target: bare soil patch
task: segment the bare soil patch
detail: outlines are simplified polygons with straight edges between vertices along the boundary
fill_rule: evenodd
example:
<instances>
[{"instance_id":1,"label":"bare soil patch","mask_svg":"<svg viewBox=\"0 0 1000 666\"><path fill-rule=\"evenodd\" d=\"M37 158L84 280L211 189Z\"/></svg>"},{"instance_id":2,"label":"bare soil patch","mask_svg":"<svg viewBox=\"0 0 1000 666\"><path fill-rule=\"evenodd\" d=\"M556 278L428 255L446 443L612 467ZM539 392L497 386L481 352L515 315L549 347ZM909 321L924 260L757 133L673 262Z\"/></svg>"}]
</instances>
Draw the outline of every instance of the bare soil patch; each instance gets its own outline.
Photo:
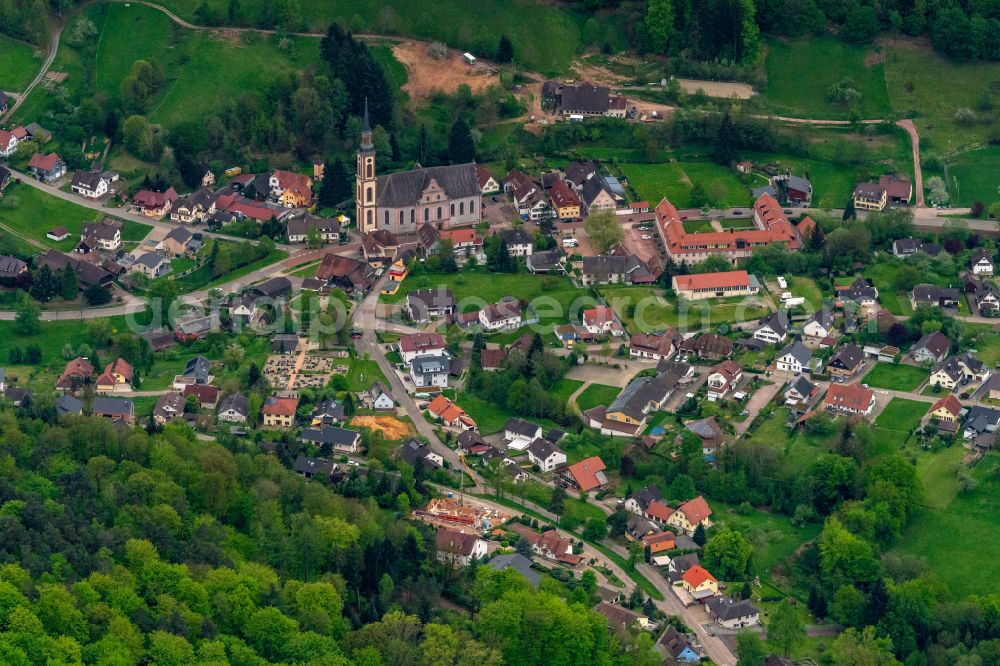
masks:
<instances>
[{"instance_id":1,"label":"bare soil patch","mask_svg":"<svg viewBox=\"0 0 1000 666\"><path fill-rule=\"evenodd\" d=\"M499 84L499 79L490 65L486 64L471 66L465 63L460 52L449 49L444 59L435 59L428 52L429 43L406 40L392 46L394 57L407 69L408 80L402 89L414 99L426 99L436 92L453 93L463 84L468 85L474 93L481 92L493 85Z\"/></svg>"},{"instance_id":2,"label":"bare soil patch","mask_svg":"<svg viewBox=\"0 0 1000 666\"><path fill-rule=\"evenodd\" d=\"M407 424L392 416L355 416L350 420L350 425L381 431L386 438L392 440L399 440L414 434L413 429Z\"/></svg>"}]
</instances>

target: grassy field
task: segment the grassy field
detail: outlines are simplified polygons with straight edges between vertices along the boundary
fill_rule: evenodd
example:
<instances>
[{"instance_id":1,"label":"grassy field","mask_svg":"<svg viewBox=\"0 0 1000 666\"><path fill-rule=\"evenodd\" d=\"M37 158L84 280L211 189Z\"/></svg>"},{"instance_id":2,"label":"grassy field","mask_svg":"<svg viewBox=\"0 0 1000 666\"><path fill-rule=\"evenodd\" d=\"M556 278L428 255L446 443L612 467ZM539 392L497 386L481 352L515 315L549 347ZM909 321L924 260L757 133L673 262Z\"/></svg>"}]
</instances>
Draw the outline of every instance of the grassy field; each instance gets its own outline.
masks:
<instances>
[{"instance_id":1,"label":"grassy field","mask_svg":"<svg viewBox=\"0 0 1000 666\"><path fill-rule=\"evenodd\" d=\"M577 380L566 378L562 378L554 384L548 393L553 397L562 402L566 402L572 394L582 386L584 382Z\"/></svg>"},{"instance_id":2,"label":"grassy field","mask_svg":"<svg viewBox=\"0 0 1000 666\"><path fill-rule=\"evenodd\" d=\"M977 200L983 202L987 206L1000 199L1000 148L993 146L986 146L960 155L945 165L945 177L953 205L969 206Z\"/></svg>"},{"instance_id":3,"label":"grassy field","mask_svg":"<svg viewBox=\"0 0 1000 666\"><path fill-rule=\"evenodd\" d=\"M908 432L917 426L929 407L930 403L894 397L886 406L876 419L875 424L878 428L899 431ZM886 366L894 368L901 368L910 366Z\"/></svg>"},{"instance_id":4,"label":"grassy field","mask_svg":"<svg viewBox=\"0 0 1000 666\"><path fill-rule=\"evenodd\" d=\"M775 113L788 116L818 118L848 118L851 112L850 108L832 101L828 95L832 86L845 78L852 79L854 89L861 93L858 111L863 118L883 118L892 114L885 79L885 67L881 64L870 64L875 58L871 47L851 45L832 36L812 36L807 39L790 41L774 39L769 43L765 60L767 79L766 101Z\"/></svg>"},{"instance_id":5,"label":"grassy field","mask_svg":"<svg viewBox=\"0 0 1000 666\"><path fill-rule=\"evenodd\" d=\"M779 455L793 469L803 472L815 461L817 457L828 451L828 447L836 437L836 432L824 438L819 438L800 429L790 430L784 426L790 412L784 407L775 410L773 415L765 419L747 439L746 442L766 446L775 450Z\"/></svg>"},{"instance_id":6,"label":"grassy field","mask_svg":"<svg viewBox=\"0 0 1000 666\"><path fill-rule=\"evenodd\" d=\"M18 41L4 35L0 35L0 90L17 92L24 90L39 70L41 66L41 59L35 57L35 47L26 43Z\"/></svg>"},{"instance_id":7,"label":"grassy field","mask_svg":"<svg viewBox=\"0 0 1000 666\"><path fill-rule=\"evenodd\" d=\"M455 402L467 412L476 423L480 432L484 435L492 434L501 430L508 419L518 415L508 411L494 404L487 402L469 391L463 391L456 397ZM560 426L547 419L531 418L530 421L541 425L547 429Z\"/></svg>"},{"instance_id":8,"label":"grassy field","mask_svg":"<svg viewBox=\"0 0 1000 666\"><path fill-rule=\"evenodd\" d=\"M830 161L807 158L783 153L763 153L748 151L740 155L756 164L768 164L775 163L797 175L802 175L810 179L814 189L813 206L821 208L842 208L851 194L857 181L856 170L857 169ZM876 164L870 164L869 168L877 168Z\"/></svg>"},{"instance_id":9,"label":"grassy field","mask_svg":"<svg viewBox=\"0 0 1000 666\"><path fill-rule=\"evenodd\" d=\"M591 384L578 396L576 402L581 411L585 411L600 405L606 406L610 405L621 391L621 387L598 384Z\"/></svg>"},{"instance_id":10,"label":"grassy field","mask_svg":"<svg viewBox=\"0 0 1000 666\"><path fill-rule=\"evenodd\" d=\"M682 221L682 225L686 233L700 233L713 231L713 227L710 220L702 219L690 219Z\"/></svg>"},{"instance_id":11,"label":"grassy field","mask_svg":"<svg viewBox=\"0 0 1000 666\"><path fill-rule=\"evenodd\" d=\"M264 267L287 258L287 251L274 249L267 255L247 264L228 272L213 279L211 275L211 271L207 264L177 280L178 284L184 293L204 289L209 289L239 278Z\"/></svg>"},{"instance_id":12,"label":"grassy field","mask_svg":"<svg viewBox=\"0 0 1000 666\"><path fill-rule=\"evenodd\" d=\"M975 335L974 341L975 355L987 365L994 366L1000 363L1000 336L993 333L991 325L983 324L966 324L966 328L967 332Z\"/></svg>"},{"instance_id":13,"label":"grassy field","mask_svg":"<svg viewBox=\"0 0 1000 666\"><path fill-rule=\"evenodd\" d=\"M758 319L768 311L765 306L751 302L712 301L686 302L680 304L675 300L669 300L663 297L658 289L641 287L606 287L599 289L602 295L615 310L623 324L630 333L651 331L675 325L683 330L689 330Z\"/></svg>"},{"instance_id":14,"label":"grassy field","mask_svg":"<svg viewBox=\"0 0 1000 666\"><path fill-rule=\"evenodd\" d=\"M922 45L896 41L886 52L886 79L890 101L894 112L913 119L920 134L922 151L941 154L950 153L969 145L983 141L993 131L990 122L961 126L953 121L958 108L971 108L978 114L983 113L976 109L984 96L1000 79L1000 63L979 61L962 63L947 59ZM942 82L961 81L959 86L942 86Z\"/></svg>"},{"instance_id":15,"label":"grassy field","mask_svg":"<svg viewBox=\"0 0 1000 666\"><path fill-rule=\"evenodd\" d=\"M923 368L901 364L879 363L863 377L862 382L873 388L889 389L900 391L913 391L929 376L929 372Z\"/></svg>"},{"instance_id":16,"label":"grassy field","mask_svg":"<svg viewBox=\"0 0 1000 666\"><path fill-rule=\"evenodd\" d=\"M0 223L22 235L49 247L69 252L80 241L80 233L84 223L94 221L102 217L103 213L54 197L27 185L11 186L7 189L3 204L0 204ZM152 227L128 220L122 220L122 239L127 242L139 241L147 236ZM46 238L46 231L58 226L65 226L70 233L70 237L64 241L56 242Z\"/></svg>"},{"instance_id":17,"label":"grassy field","mask_svg":"<svg viewBox=\"0 0 1000 666\"><path fill-rule=\"evenodd\" d=\"M823 295L821 291L814 281L810 278L798 276L787 276L789 290L796 297L803 297L813 310L819 310L823 303Z\"/></svg>"},{"instance_id":18,"label":"grassy field","mask_svg":"<svg viewBox=\"0 0 1000 666\"><path fill-rule=\"evenodd\" d=\"M563 72L589 39L599 45L607 41L613 49L619 50L626 46L624 32L624 17L596 12L586 13L574 11L570 5L540 3L529 0L485 0L472 12L456 12L453 5L443 0L429 0L419 3L397 0L353 2L349 0L315 0L301 4L303 26L312 31L324 32L330 23L336 22L356 32L372 32L438 40L460 50L469 50L482 57L492 57L499 34L506 34L513 43L516 61L527 68L549 73ZM187 19L195 22L195 9L202 3L225 17L229 0L167 0L162 4ZM241 3L243 9L238 22L252 26L260 20L261 6L253 3Z\"/></svg>"},{"instance_id":19,"label":"grassy field","mask_svg":"<svg viewBox=\"0 0 1000 666\"><path fill-rule=\"evenodd\" d=\"M690 195L693 184L698 183L703 186L710 200L719 205L740 206L747 204L750 198L749 192L744 184L732 170L719 165L707 162L673 162L660 164L622 164L622 170L641 199L651 202L659 202L664 196L680 209L694 207Z\"/></svg>"}]
</instances>

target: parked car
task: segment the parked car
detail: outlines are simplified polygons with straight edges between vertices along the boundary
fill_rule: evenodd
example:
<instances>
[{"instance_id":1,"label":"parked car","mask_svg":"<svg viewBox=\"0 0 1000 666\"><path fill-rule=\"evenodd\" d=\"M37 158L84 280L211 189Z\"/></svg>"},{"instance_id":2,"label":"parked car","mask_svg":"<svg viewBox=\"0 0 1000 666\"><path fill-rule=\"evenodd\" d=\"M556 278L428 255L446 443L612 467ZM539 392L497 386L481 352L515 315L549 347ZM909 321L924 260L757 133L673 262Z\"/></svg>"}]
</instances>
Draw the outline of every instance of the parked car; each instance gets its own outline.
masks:
<instances>
[{"instance_id":1,"label":"parked car","mask_svg":"<svg viewBox=\"0 0 1000 666\"><path fill-rule=\"evenodd\" d=\"M794 213L794 211L790 209L784 209L783 212L787 215L793 215Z\"/></svg>"},{"instance_id":2,"label":"parked car","mask_svg":"<svg viewBox=\"0 0 1000 666\"><path fill-rule=\"evenodd\" d=\"M652 236L648 234L644 234L641 236L642 240L651 240L652 238Z\"/></svg>"}]
</instances>

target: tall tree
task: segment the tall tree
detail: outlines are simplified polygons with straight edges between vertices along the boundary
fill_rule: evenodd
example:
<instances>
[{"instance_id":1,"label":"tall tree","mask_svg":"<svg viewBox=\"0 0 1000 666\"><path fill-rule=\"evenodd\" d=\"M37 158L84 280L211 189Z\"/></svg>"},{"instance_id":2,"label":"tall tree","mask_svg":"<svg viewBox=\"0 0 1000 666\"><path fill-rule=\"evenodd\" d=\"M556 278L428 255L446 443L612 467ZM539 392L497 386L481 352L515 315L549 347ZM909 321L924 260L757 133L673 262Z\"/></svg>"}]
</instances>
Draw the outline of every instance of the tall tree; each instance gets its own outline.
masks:
<instances>
[{"instance_id":1,"label":"tall tree","mask_svg":"<svg viewBox=\"0 0 1000 666\"><path fill-rule=\"evenodd\" d=\"M616 215L608 211L602 211L588 216L585 222L585 230L595 250L600 254L605 253L623 241L624 233L621 224Z\"/></svg>"},{"instance_id":2,"label":"tall tree","mask_svg":"<svg viewBox=\"0 0 1000 666\"><path fill-rule=\"evenodd\" d=\"M319 192L317 201L320 207L327 208L333 208L350 199L354 190L350 177L342 160L338 157L328 164L324 171L324 177Z\"/></svg>"},{"instance_id":3,"label":"tall tree","mask_svg":"<svg viewBox=\"0 0 1000 666\"><path fill-rule=\"evenodd\" d=\"M23 336L29 336L38 333L40 329L40 310L29 298L27 294L20 292L18 298L14 328L16 333Z\"/></svg>"},{"instance_id":4,"label":"tall tree","mask_svg":"<svg viewBox=\"0 0 1000 666\"><path fill-rule=\"evenodd\" d=\"M498 45L495 58L497 62L503 64L513 62L514 51L512 43L504 33L499 39Z\"/></svg>"},{"instance_id":5,"label":"tall tree","mask_svg":"<svg viewBox=\"0 0 1000 666\"><path fill-rule=\"evenodd\" d=\"M451 127L448 144L448 153L449 159L452 164L461 164L474 161L476 157L476 151L475 142L470 128L463 118L460 117L455 120Z\"/></svg>"},{"instance_id":6,"label":"tall tree","mask_svg":"<svg viewBox=\"0 0 1000 666\"><path fill-rule=\"evenodd\" d=\"M647 0L644 24L650 39L652 50L658 53L666 53L670 45L674 32L675 21L673 0Z\"/></svg>"},{"instance_id":7,"label":"tall tree","mask_svg":"<svg viewBox=\"0 0 1000 666\"><path fill-rule=\"evenodd\" d=\"M775 610L767 627L767 641L770 646L788 658L791 651L806 635L805 628L799 614L798 609L787 601L783 601Z\"/></svg>"},{"instance_id":8,"label":"tall tree","mask_svg":"<svg viewBox=\"0 0 1000 666\"><path fill-rule=\"evenodd\" d=\"M60 295L63 299L70 300L75 299L79 291L79 285L74 271L71 265L67 265L62 272L60 282Z\"/></svg>"},{"instance_id":9,"label":"tall tree","mask_svg":"<svg viewBox=\"0 0 1000 666\"><path fill-rule=\"evenodd\" d=\"M737 155L737 144L738 140L737 129L727 109L721 120L717 131L713 148L713 154L717 162L724 165L728 165L736 159Z\"/></svg>"}]
</instances>

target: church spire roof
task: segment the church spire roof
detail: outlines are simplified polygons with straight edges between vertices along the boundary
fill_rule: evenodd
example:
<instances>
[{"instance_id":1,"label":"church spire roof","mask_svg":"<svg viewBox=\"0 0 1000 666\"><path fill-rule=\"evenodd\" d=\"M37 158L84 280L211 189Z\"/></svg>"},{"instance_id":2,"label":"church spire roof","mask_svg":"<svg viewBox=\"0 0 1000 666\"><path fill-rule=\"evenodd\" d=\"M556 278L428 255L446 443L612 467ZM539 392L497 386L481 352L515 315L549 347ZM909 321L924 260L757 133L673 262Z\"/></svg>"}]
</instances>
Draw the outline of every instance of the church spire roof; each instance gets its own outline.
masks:
<instances>
[{"instance_id":1,"label":"church spire roof","mask_svg":"<svg viewBox=\"0 0 1000 666\"><path fill-rule=\"evenodd\" d=\"M364 115L363 118L363 128L361 137L360 152L365 153L374 152L374 147L372 139L372 131L370 123L368 105L368 101L365 97Z\"/></svg>"}]
</instances>

